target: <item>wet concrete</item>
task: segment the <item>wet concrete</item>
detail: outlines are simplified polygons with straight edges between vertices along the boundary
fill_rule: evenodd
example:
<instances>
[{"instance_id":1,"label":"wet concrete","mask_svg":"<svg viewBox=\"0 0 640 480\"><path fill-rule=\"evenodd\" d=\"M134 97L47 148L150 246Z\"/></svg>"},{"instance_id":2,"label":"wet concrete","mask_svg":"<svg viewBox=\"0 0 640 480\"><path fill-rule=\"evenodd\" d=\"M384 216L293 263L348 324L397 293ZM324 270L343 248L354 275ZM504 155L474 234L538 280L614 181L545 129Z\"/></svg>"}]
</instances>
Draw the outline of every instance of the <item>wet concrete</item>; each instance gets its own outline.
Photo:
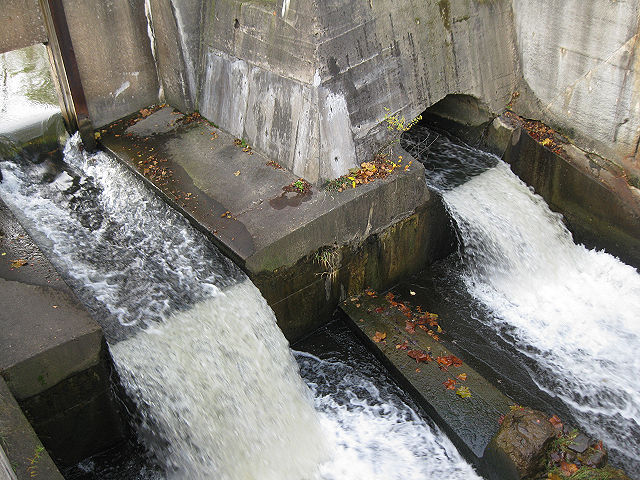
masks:
<instances>
[{"instance_id":1,"label":"wet concrete","mask_svg":"<svg viewBox=\"0 0 640 480\"><path fill-rule=\"evenodd\" d=\"M500 416L510 411L510 405L515 403L468 363L464 357L459 358L443 338L443 333L438 326L439 319L430 317L432 323L414 324L414 334L407 329L408 307L412 310L411 316L415 320L421 315L420 310L370 291L359 296L350 298L340 305L349 318L354 329L382 362L389 368L404 387L446 433L463 455L482 471L491 470L483 458L485 449L498 430ZM454 355L453 364L446 364ZM471 396L464 396L467 388Z\"/></svg>"}]
</instances>

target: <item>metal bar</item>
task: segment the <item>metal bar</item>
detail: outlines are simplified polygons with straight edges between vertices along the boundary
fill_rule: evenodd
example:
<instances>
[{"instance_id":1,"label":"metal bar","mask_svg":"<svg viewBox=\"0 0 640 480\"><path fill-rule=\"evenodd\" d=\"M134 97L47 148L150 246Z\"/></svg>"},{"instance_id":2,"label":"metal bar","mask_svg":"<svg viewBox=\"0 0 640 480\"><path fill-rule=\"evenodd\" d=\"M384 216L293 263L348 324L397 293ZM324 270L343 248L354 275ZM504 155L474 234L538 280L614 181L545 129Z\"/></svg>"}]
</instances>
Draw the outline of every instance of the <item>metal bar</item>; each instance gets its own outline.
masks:
<instances>
[{"instance_id":1,"label":"metal bar","mask_svg":"<svg viewBox=\"0 0 640 480\"><path fill-rule=\"evenodd\" d=\"M90 151L95 150L95 141L93 127L89 115L88 108L81 80L74 49L72 43L62 0L46 0L46 6L43 1L43 7L48 7L48 12L44 12L45 16L49 17L52 23L57 43L64 68L64 72L71 96L75 115L75 119L81 138L86 149Z\"/></svg>"}]
</instances>

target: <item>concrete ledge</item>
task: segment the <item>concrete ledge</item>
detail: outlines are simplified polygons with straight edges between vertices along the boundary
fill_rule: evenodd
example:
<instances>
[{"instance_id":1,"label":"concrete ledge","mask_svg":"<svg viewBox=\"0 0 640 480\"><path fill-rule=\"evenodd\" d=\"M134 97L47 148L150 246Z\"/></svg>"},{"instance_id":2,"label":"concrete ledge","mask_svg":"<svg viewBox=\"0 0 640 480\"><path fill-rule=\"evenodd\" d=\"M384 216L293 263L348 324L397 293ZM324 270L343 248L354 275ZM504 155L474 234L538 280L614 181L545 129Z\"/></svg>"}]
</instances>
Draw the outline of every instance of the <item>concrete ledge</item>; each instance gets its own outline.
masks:
<instances>
[{"instance_id":1,"label":"concrete ledge","mask_svg":"<svg viewBox=\"0 0 640 480\"><path fill-rule=\"evenodd\" d=\"M63 480L63 477L58 470L16 402L3 379L0 377L0 454L4 451L6 455L6 463L2 460L0 455L0 474L4 473L3 469L11 468L9 479L14 478L21 480L40 478L49 480Z\"/></svg>"},{"instance_id":2,"label":"concrete ledge","mask_svg":"<svg viewBox=\"0 0 640 480\"><path fill-rule=\"evenodd\" d=\"M75 297L53 267L12 215L4 203L0 202L0 324L3 334L0 338L0 373L52 456L62 465L72 464L113 444L123 438L124 427L111 391L111 365L101 329Z\"/></svg>"},{"instance_id":3,"label":"concrete ledge","mask_svg":"<svg viewBox=\"0 0 640 480\"><path fill-rule=\"evenodd\" d=\"M439 368L436 357L452 355L449 348L433 330L431 335L416 326L415 333L411 334L405 328L408 314L391 305L387 299L374 295L362 294L342 302L341 307L351 320L351 325L370 349L394 374L405 390L422 405L430 416L446 433L463 455L484 473L490 472L494 466L488 464L484 456L486 447L499 429L499 418L510 411L511 400L465 362L459 367L450 366L446 369ZM455 389L466 386L472 395L463 399L443 384L449 380L456 380ZM406 353L411 350L429 352L432 360L419 363ZM377 331L386 334L386 338L378 343L373 340ZM457 376L462 373L466 374L466 380L460 380ZM406 349L398 347L406 341Z\"/></svg>"}]
</instances>

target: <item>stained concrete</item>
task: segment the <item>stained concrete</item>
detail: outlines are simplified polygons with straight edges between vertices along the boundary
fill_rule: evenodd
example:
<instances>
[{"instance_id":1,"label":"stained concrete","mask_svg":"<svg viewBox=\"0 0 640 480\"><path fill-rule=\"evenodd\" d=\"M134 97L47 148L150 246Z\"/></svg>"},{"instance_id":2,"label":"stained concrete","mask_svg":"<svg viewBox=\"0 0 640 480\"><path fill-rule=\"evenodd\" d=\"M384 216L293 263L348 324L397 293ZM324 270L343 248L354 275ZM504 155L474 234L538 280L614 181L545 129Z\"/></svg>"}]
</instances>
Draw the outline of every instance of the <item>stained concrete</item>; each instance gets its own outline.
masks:
<instances>
[{"instance_id":1,"label":"stained concrete","mask_svg":"<svg viewBox=\"0 0 640 480\"><path fill-rule=\"evenodd\" d=\"M518 89L520 96L514 101L514 109L523 116L538 119L562 131L585 149L594 151L622 165L640 167L638 143L640 139L640 59L638 53L640 33L640 1L612 2L608 0L566 0L559 2L552 0L513 0L516 41L519 54L522 79Z\"/></svg>"},{"instance_id":2,"label":"stained concrete","mask_svg":"<svg viewBox=\"0 0 640 480\"><path fill-rule=\"evenodd\" d=\"M413 335L405 330L407 316L382 296L364 293L347 300L341 304L341 309L349 316L353 328L376 355L395 375L402 385L425 409L430 416L446 433L463 455L482 471L490 471L492 467L483 460L485 449L498 430L500 416L509 412L513 401L505 395L463 360L462 367L449 366L447 370L439 368L435 358L452 354L451 347L441 338L436 339L425 331L416 327ZM430 353L433 361L419 363L407 355L408 350L418 350ZM467 387L472 395L464 399L443 384L451 379L456 381L455 388ZM387 335L380 343L373 340L377 331ZM456 377L462 373L467 374L464 381ZM406 341L407 349L397 348Z\"/></svg>"},{"instance_id":3,"label":"stained concrete","mask_svg":"<svg viewBox=\"0 0 640 480\"><path fill-rule=\"evenodd\" d=\"M0 372L12 394L20 404L42 441L57 462L68 465L111 445L123 438L124 430L111 390L109 358L101 329L75 297L68 287L4 204L0 203L0 324L3 334L0 338Z\"/></svg>"},{"instance_id":4,"label":"stained concrete","mask_svg":"<svg viewBox=\"0 0 640 480\"><path fill-rule=\"evenodd\" d=\"M140 115L120 122L100 132L103 145L148 182L246 271L275 310L281 327L290 340L298 338L324 322L341 297L362 288L364 281L382 286L405 274L414 272L433 259L450 251L452 243L447 216L441 201L426 189L423 166L415 162L384 179L341 192L334 192L315 187L304 193L285 192L284 187L299 179L288 171L268 164L268 159L244 146L234 144L234 139L198 117L186 117L166 106L143 119ZM333 270L321 264L319 255L325 251L335 256ZM411 157L403 151L406 165Z\"/></svg>"},{"instance_id":5,"label":"stained concrete","mask_svg":"<svg viewBox=\"0 0 640 480\"><path fill-rule=\"evenodd\" d=\"M77 0L63 0L64 8L91 120L95 128L99 127L131 113L144 106L157 101L159 89L157 74L147 28L144 5L144 0L128 0L124 1L104 0L95 1Z\"/></svg>"},{"instance_id":6,"label":"stained concrete","mask_svg":"<svg viewBox=\"0 0 640 480\"><path fill-rule=\"evenodd\" d=\"M368 158L389 139L384 120L388 110L411 119L450 93L464 93L482 100L492 112L500 111L509 99L516 81L510 2L505 0L489 2L392 2L387 0L370 2L297 0L260 3L231 0L208 1L203 28L202 71L198 108L204 116L238 137L245 138L260 151L275 159L296 174L314 182L337 177Z\"/></svg>"},{"instance_id":7,"label":"stained concrete","mask_svg":"<svg viewBox=\"0 0 640 480\"><path fill-rule=\"evenodd\" d=\"M6 0L0 3L0 24L2 27L0 30L0 53L7 52L39 43L45 43L48 38L38 0Z\"/></svg>"},{"instance_id":8,"label":"stained concrete","mask_svg":"<svg viewBox=\"0 0 640 480\"><path fill-rule=\"evenodd\" d=\"M9 476L1 478L23 480L30 480L34 478L57 480L64 480L62 476L46 450L37 436L11 393L4 380L0 377L0 474L4 473L2 468L10 468ZM2 461L3 451L6 456L6 461Z\"/></svg>"}]
</instances>

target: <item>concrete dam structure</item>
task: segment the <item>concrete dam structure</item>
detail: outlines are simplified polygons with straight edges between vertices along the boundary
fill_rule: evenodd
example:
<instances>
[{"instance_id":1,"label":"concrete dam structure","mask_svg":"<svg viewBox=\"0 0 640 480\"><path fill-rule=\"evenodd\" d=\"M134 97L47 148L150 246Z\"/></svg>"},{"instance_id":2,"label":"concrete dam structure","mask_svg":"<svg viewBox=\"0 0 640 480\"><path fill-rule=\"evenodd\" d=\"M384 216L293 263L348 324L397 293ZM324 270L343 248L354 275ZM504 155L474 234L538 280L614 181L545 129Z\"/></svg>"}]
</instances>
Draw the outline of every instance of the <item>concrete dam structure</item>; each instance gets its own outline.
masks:
<instances>
[{"instance_id":1,"label":"concrete dam structure","mask_svg":"<svg viewBox=\"0 0 640 480\"><path fill-rule=\"evenodd\" d=\"M0 326L11 333L0 340L0 470L21 480L39 470L52 478L79 475L92 455L133 441L147 478L243 478L241 463L250 477L339 479L356 477L368 469L377 447L356 427L358 418L384 420L375 432L403 452L416 437L425 444L421 451L405 450L411 474L457 478L520 479L527 475L496 444L501 422L519 401L555 416L556 412L592 436L584 450L598 457L598 438L610 445L614 466L640 472L636 435L640 424L633 365L628 362L638 331L629 315L640 303L640 0L356 0L5 0L0 7L0 55L34 45L47 52L61 113L27 139L0 130L0 278ZM328 355L362 347L382 363L362 370L382 368L418 406L359 374ZM586 338L583 345L556 345L541 333L576 330L573 304L590 323L612 334ZM622 372L617 387L562 370L562 364L586 373L594 362L598 376ZM449 320L409 308L415 297L451 314ZM370 478L395 478L399 465L384 458ZM348 346L335 322L347 324L361 347ZM295 468L273 459L298 446ZM61 115L72 137L61 152ZM299 413L285 418L260 401ZM10 74L4 69L0 92L9 95ZM601 357L611 347L618 332L619 354ZM396 440L394 415L407 423ZM461 146L448 137L453 131L469 142ZM418 460L429 455L441 460L433 466ZM622 435L610 427L621 416ZM221 453L228 444L238 445L233 454ZM403 134L421 118L412 137ZM270 382L271 370L283 380Z\"/></svg>"},{"instance_id":2,"label":"concrete dam structure","mask_svg":"<svg viewBox=\"0 0 640 480\"><path fill-rule=\"evenodd\" d=\"M337 177L363 161L385 141L385 108L411 119L450 94L466 96L464 120L475 123L501 112L514 96L514 110L556 126L587 149L605 157L637 168L640 131L638 88L638 2L580 1L523 0L394 2L386 1L203 1L139 0L102 2L65 0L51 3L63 6L91 121L97 128L154 103L165 101L185 113L195 111L312 183ZM0 52L47 40L50 36L36 0L5 1Z\"/></svg>"}]
</instances>

